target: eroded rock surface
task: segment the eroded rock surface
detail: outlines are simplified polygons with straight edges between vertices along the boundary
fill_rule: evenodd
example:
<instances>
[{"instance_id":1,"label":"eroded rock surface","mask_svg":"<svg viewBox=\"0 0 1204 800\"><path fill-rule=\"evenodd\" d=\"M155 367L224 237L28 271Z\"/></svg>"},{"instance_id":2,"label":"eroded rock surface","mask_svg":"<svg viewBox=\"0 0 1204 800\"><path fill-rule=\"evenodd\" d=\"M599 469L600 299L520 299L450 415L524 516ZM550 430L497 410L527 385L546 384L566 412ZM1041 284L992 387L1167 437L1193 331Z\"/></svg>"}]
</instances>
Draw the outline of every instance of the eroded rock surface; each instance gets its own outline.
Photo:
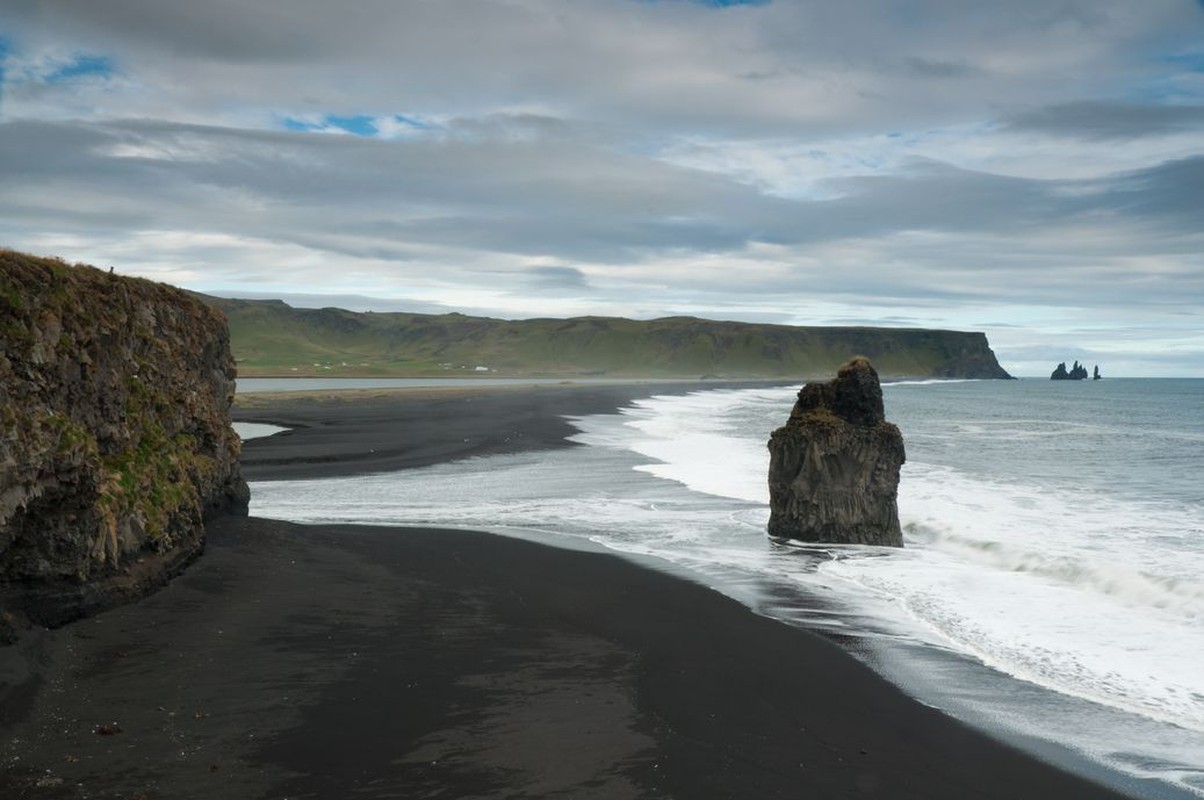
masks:
<instances>
[{"instance_id":1,"label":"eroded rock surface","mask_svg":"<svg viewBox=\"0 0 1204 800\"><path fill-rule=\"evenodd\" d=\"M238 468L239 440L230 426L229 408L233 398L235 372L225 317L177 288L0 249L0 629L31 622L53 626L147 591L177 572L204 548L204 518L224 512L246 513L248 492Z\"/></svg>"},{"instance_id":2,"label":"eroded rock surface","mask_svg":"<svg viewBox=\"0 0 1204 800\"><path fill-rule=\"evenodd\" d=\"M856 357L841 367L835 379L826 383L809 383L802 388L786 424L772 433L769 443L770 457L769 480L771 515L768 528L769 536L805 541L903 546L897 507L897 493L900 469L906 457L900 429L886 421L879 377L867 358Z\"/></svg>"}]
</instances>

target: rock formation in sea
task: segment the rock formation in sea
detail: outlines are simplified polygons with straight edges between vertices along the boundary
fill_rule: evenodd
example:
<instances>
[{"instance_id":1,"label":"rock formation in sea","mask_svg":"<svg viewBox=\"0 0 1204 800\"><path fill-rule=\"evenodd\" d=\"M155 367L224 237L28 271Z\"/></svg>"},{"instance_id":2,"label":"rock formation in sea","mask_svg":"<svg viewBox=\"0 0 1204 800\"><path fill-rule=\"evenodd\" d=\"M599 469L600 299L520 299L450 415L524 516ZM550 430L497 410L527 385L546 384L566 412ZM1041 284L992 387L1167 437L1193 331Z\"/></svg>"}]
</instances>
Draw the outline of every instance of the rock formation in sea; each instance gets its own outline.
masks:
<instances>
[{"instance_id":1,"label":"rock formation in sea","mask_svg":"<svg viewBox=\"0 0 1204 800\"><path fill-rule=\"evenodd\" d=\"M836 378L828 383L809 383L802 388L786 424L773 432L768 444L770 455L769 480L771 514L767 531L771 537L814 542L850 543L895 546L903 546L897 506L898 481L905 454L901 431L885 419L881 386L875 369L865 357L856 357L839 368Z\"/></svg>"},{"instance_id":2,"label":"rock formation in sea","mask_svg":"<svg viewBox=\"0 0 1204 800\"><path fill-rule=\"evenodd\" d=\"M1071 369L1067 371L1065 362L1060 362L1051 375L1051 380L1082 380L1088 378L1088 373L1085 367L1076 360Z\"/></svg>"},{"instance_id":3,"label":"rock formation in sea","mask_svg":"<svg viewBox=\"0 0 1204 800\"><path fill-rule=\"evenodd\" d=\"M246 513L249 494L238 467L240 443L229 422L235 373L225 316L179 289L96 269L0 250L0 515L0 639L12 638L14 629L30 623L53 626L140 595L166 581L200 553L204 544L203 520L219 513Z\"/></svg>"},{"instance_id":4,"label":"rock formation in sea","mask_svg":"<svg viewBox=\"0 0 1204 800\"><path fill-rule=\"evenodd\" d=\"M1102 376L1098 365L1094 365L1093 376L1093 380L1101 380Z\"/></svg>"}]
</instances>

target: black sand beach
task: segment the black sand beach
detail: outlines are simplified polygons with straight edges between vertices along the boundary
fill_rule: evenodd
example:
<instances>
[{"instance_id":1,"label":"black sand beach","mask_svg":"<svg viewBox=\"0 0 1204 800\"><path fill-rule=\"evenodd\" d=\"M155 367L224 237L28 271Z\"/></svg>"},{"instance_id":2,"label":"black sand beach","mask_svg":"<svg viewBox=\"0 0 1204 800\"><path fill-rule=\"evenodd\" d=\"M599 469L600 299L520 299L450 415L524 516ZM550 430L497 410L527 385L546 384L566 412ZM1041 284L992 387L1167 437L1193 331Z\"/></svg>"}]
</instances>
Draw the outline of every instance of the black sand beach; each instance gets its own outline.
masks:
<instances>
[{"instance_id":1,"label":"black sand beach","mask_svg":"<svg viewBox=\"0 0 1204 800\"><path fill-rule=\"evenodd\" d=\"M423 529L293 525L260 519L227 518L210 526L207 553L165 589L149 598L0 650L0 798L763 798L1107 798L1119 796L1020 753L915 702L823 638L766 619L707 589L606 555L563 550L482 533ZM250 480L338 475L427 464L462 456L561 445L570 428L558 415L602 412L654 388L609 386L366 395L318 400L282 396L240 407L236 418L306 426L245 447L246 474Z\"/></svg>"},{"instance_id":2,"label":"black sand beach","mask_svg":"<svg viewBox=\"0 0 1204 800\"><path fill-rule=\"evenodd\" d=\"M567 446L565 438L577 431L564 417L611 412L636 398L716 387L715 383L677 382L660 383L547 385L530 386L356 390L341 392L290 392L249 395L239 401L233 412L234 420L273 423L293 429L273 437L248 443L243 454L243 473L249 481L342 476L425 466L447 460ZM775 385L768 381L738 385Z\"/></svg>"}]
</instances>

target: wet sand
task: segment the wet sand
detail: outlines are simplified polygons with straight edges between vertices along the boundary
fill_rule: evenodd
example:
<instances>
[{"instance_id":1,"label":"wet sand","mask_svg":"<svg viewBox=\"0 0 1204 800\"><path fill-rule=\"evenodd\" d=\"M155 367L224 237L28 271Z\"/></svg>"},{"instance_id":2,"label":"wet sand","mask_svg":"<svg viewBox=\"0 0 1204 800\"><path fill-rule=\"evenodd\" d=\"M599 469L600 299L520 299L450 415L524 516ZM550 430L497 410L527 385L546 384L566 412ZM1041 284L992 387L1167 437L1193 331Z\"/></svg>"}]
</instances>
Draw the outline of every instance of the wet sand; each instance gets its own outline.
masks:
<instances>
[{"instance_id":1,"label":"wet sand","mask_svg":"<svg viewBox=\"0 0 1204 800\"><path fill-rule=\"evenodd\" d=\"M37 633L0 652L0 798L528 798L1109 798L1117 795L1037 761L910 699L824 638L760 617L715 592L605 554L564 550L483 533L426 529L296 525L253 518L228 518L211 524L206 554L162 591L131 605L53 631ZM247 476L255 480L344 474L424 464L471 454L560 446L569 427L558 415L593 413L649 392L649 387L556 387L440 395L276 400L238 409L236 418L307 426L245 447Z\"/></svg>"},{"instance_id":2,"label":"wet sand","mask_svg":"<svg viewBox=\"0 0 1204 800\"><path fill-rule=\"evenodd\" d=\"M269 438L247 442L243 455L243 473L249 481L343 476L425 466L448 460L569 446L565 438L577 431L564 417L610 412L636 398L725 386L769 386L771 381L731 384L678 382L659 383L542 385L510 388L483 387L364 390L256 394L240 397L232 414L236 421L270 423L293 429Z\"/></svg>"}]
</instances>

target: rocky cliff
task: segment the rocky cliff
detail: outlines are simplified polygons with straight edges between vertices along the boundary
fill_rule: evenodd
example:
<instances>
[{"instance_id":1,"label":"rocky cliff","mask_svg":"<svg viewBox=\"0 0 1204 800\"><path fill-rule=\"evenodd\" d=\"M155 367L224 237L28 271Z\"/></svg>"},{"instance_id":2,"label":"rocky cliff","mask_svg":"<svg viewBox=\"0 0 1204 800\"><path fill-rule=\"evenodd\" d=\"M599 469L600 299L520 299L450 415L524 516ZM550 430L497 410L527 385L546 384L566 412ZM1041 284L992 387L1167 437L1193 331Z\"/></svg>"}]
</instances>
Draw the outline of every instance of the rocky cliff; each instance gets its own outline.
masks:
<instances>
[{"instance_id":1,"label":"rocky cliff","mask_svg":"<svg viewBox=\"0 0 1204 800\"><path fill-rule=\"evenodd\" d=\"M786 424L772 433L769 443L770 457L769 480L771 515L768 528L769 536L805 541L903 546L897 507L897 491L901 467L906 458L900 429L885 420L883 400L878 375L867 359L858 356L839 368L836 378L828 383L809 383L802 388Z\"/></svg>"},{"instance_id":2,"label":"rocky cliff","mask_svg":"<svg viewBox=\"0 0 1204 800\"><path fill-rule=\"evenodd\" d=\"M228 420L235 374L224 315L173 287L0 250L0 613L0 637L26 621L53 626L143 592L167 579L202 551L204 518L222 512L246 512L248 493L238 467L239 441Z\"/></svg>"}]
</instances>

